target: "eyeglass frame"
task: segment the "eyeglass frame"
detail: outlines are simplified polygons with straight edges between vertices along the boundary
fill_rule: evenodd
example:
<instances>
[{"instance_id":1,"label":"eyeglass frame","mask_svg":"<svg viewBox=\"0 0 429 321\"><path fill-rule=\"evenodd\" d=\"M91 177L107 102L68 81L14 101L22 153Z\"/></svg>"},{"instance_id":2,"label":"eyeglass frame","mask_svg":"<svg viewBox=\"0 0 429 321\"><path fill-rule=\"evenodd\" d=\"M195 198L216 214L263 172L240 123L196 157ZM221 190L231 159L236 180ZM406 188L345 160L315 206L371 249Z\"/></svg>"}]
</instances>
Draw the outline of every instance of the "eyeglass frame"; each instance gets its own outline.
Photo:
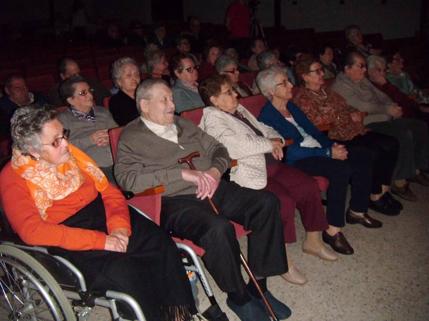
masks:
<instances>
[{"instance_id":1,"label":"eyeglass frame","mask_svg":"<svg viewBox=\"0 0 429 321\"><path fill-rule=\"evenodd\" d=\"M61 144L63 140L68 140L70 135L70 130L65 128L63 128L63 132L62 136L56 137L53 142L49 143L43 143L40 145L45 146L51 146L54 148L58 148Z\"/></svg>"},{"instance_id":2,"label":"eyeglass frame","mask_svg":"<svg viewBox=\"0 0 429 321\"><path fill-rule=\"evenodd\" d=\"M75 96L85 97L90 93L92 94L96 91L92 88L88 88L90 89L84 89L72 95Z\"/></svg>"}]
</instances>

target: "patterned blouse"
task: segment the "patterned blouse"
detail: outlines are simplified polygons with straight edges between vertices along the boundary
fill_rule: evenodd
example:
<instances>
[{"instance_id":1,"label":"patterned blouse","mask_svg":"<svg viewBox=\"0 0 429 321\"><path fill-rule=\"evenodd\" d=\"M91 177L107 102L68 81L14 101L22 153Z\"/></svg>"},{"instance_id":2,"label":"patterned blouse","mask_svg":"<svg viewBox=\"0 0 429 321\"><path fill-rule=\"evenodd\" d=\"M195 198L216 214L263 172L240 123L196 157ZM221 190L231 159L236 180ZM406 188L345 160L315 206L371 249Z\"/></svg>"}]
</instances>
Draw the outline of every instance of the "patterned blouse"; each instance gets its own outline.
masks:
<instances>
[{"instance_id":1,"label":"patterned blouse","mask_svg":"<svg viewBox=\"0 0 429 321\"><path fill-rule=\"evenodd\" d=\"M351 113L360 111L346 104L345 99L335 92L328 89L322 89L318 92L313 91L304 87L300 87L294 97L294 101L306 115L313 124L317 126L329 125L330 128L328 134L329 138L334 140L345 141L351 140L357 135L365 133L365 128L362 122L355 122L352 120Z\"/></svg>"}]
</instances>

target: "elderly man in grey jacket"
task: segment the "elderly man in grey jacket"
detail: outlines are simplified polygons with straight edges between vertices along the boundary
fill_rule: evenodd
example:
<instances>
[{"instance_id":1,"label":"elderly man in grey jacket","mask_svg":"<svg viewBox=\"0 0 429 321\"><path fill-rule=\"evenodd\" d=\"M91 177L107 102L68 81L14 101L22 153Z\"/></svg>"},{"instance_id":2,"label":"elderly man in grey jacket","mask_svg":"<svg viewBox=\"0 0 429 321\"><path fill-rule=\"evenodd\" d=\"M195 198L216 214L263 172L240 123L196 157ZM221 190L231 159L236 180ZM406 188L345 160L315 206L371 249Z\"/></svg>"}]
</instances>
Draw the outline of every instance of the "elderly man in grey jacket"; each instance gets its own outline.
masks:
<instances>
[{"instance_id":1,"label":"elderly man in grey jacket","mask_svg":"<svg viewBox=\"0 0 429 321\"><path fill-rule=\"evenodd\" d=\"M274 310L280 319L288 317L291 313L288 307L273 297L267 289L265 278L286 273L287 267L279 210L279 201L272 193L246 189L220 179L229 166L230 159L224 146L189 121L174 115L175 108L171 90L164 81L157 79L148 79L138 87L136 97L141 116L130 123L123 130L118 147L118 160L115 166L116 179L122 188L136 192L161 184L165 186L166 191L162 198L161 226L173 235L191 240L205 250L202 260L220 288L228 293L227 305L243 320L269 320L253 283L246 285L240 272L239 246L230 220L243 225L245 229L253 231L248 235L248 255L249 263ZM200 152L200 157L194 159L195 170L188 168L186 164L179 164L178 160L195 151ZM209 197L218 207L219 215L215 215L208 202Z\"/></svg>"},{"instance_id":2,"label":"elderly man in grey jacket","mask_svg":"<svg viewBox=\"0 0 429 321\"><path fill-rule=\"evenodd\" d=\"M402 111L401 107L397 105L386 95L375 87L365 76L366 68L366 61L360 52L350 51L345 58L344 71L338 75L332 87L332 89L345 98L348 104L361 111L367 113L364 122L370 130L395 137L399 143L399 152L397 164L394 175L395 182L392 187L391 191L403 199L411 201L416 201L417 197L410 189L406 180L429 186L429 178L420 171L428 168L429 156L429 142L428 129L425 123L419 120L406 118L402 118Z\"/></svg>"}]
</instances>

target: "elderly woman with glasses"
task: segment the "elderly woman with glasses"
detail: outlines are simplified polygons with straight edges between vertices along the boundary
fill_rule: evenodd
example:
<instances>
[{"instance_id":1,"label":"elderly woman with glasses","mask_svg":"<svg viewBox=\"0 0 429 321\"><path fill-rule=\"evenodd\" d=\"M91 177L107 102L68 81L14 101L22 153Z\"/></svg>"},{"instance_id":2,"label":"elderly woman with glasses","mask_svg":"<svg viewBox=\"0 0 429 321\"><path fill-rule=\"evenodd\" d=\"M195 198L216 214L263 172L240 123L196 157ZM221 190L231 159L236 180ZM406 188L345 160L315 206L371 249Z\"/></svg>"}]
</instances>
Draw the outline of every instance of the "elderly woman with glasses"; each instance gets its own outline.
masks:
<instances>
[{"instance_id":1,"label":"elderly woman with glasses","mask_svg":"<svg viewBox=\"0 0 429 321\"><path fill-rule=\"evenodd\" d=\"M135 98L135 91L141 80L138 66L135 60L129 57L124 57L116 60L112 65L112 79L115 85L120 91L111 97L109 103L109 109L114 119L119 126L124 126L139 116L136 105Z\"/></svg>"},{"instance_id":2,"label":"elderly woman with glasses","mask_svg":"<svg viewBox=\"0 0 429 321\"><path fill-rule=\"evenodd\" d=\"M174 84L172 88L174 105L175 103L176 113L180 113L184 111L204 106L204 102L202 100L198 91L198 70L194 60L193 60L191 55L187 54L178 54L171 59L171 73L174 80Z\"/></svg>"},{"instance_id":3,"label":"elderly woman with glasses","mask_svg":"<svg viewBox=\"0 0 429 321\"><path fill-rule=\"evenodd\" d=\"M397 164L393 175L394 183L391 188L391 192L404 199L410 201L417 201L417 197L411 190L409 186L409 181L416 182L423 185L429 185L429 178L420 170L427 170L429 161L429 138L427 125L423 122L419 120L408 118L402 118L402 108L395 103L385 94L376 88L366 77L366 62L364 56L358 52L352 51L345 55L344 67L343 71L337 77L331 88L343 97L349 105L360 111L368 113L363 121L367 128L375 132L395 137L399 143L399 152Z\"/></svg>"},{"instance_id":4,"label":"elderly woman with glasses","mask_svg":"<svg viewBox=\"0 0 429 321\"><path fill-rule=\"evenodd\" d=\"M327 192L327 215L329 227L322 235L324 241L336 251L342 254L353 254L354 251L341 231L346 221L351 224L359 223L368 228L380 228L383 224L367 214L371 183L371 155L366 150L348 150L344 145L333 142L317 129L297 106L290 101L292 97L292 85L288 80L287 75L283 69L277 67L273 67L259 73L257 77L257 83L262 93L268 100L261 112L259 120L278 131L283 137L293 139L293 144L289 146L284 160L289 164L313 176L325 176L329 181L329 186ZM351 198L348 211L346 211L346 203L347 187L351 181Z\"/></svg>"},{"instance_id":5,"label":"elderly woman with glasses","mask_svg":"<svg viewBox=\"0 0 429 321\"><path fill-rule=\"evenodd\" d=\"M303 244L303 251L325 260L332 261L336 260L337 256L323 245L320 239L320 232L328 228L328 224L321 204L320 193L316 181L311 177L298 170L280 162L283 157L284 140L276 131L260 122L248 111L238 103L237 96L228 77L224 75L215 75L205 80L200 87L200 92L206 104L212 107L206 107L200 124L201 128L220 142L227 148L230 156L238 160L238 166L232 169L230 175L231 180L241 186L257 190L266 189L276 194L281 202L281 216L283 224L284 240L287 245L296 242L295 221L295 206L299 209L302 222L306 231L306 238ZM288 261L289 271L282 276L288 281L297 284L303 284L307 281L305 277L292 262L288 254Z\"/></svg>"},{"instance_id":6,"label":"elderly woman with glasses","mask_svg":"<svg viewBox=\"0 0 429 321\"><path fill-rule=\"evenodd\" d=\"M153 223L137 212L127 207L126 201L119 190L108 182L103 173L89 156L67 141L67 136L61 123L57 118L55 111L31 107L23 107L14 114L12 121L13 155L10 163L5 166L0 175L0 195L5 214L13 229L24 242L31 245L48 246L51 253L62 256L70 261L81 271L88 283L89 289L102 293L108 290L124 292L134 297L141 307L146 318L151 321L190 320L196 311L190 286L176 247L172 240ZM134 319L133 313L120 305L120 314L127 319Z\"/></svg>"},{"instance_id":7,"label":"elderly woman with glasses","mask_svg":"<svg viewBox=\"0 0 429 321\"><path fill-rule=\"evenodd\" d=\"M345 99L325 86L324 73L324 67L320 62L310 55L305 55L296 62L295 69L296 73L303 84L298 90L293 100L315 126L329 125L328 138L343 144L349 149L367 149L371 151L373 162L372 185L369 207L374 210L387 215L397 215L402 208L401 204L389 194L390 185L398 154L398 143L393 137L369 131L363 125L361 112L352 107L347 105Z\"/></svg>"},{"instance_id":8,"label":"elderly woman with glasses","mask_svg":"<svg viewBox=\"0 0 429 321\"><path fill-rule=\"evenodd\" d=\"M252 91L246 84L242 83L239 79L240 71L239 72L238 62L233 58L227 55L221 55L217 60L215 66L218 73L227 77L231 83L233 88L237 92L238 98L247 97L253 95Z\"/></svg>"},{"instance_id":9,"label":"elderly woman with glasses","mask_svg":"<svg viewBox=\"0 0 429 321\"><path fill-rule=\"evenodd\" d=\"M66 110L60 113L58 117L64 127L70 131L70 141L76 146L89 155L97 164L107 177L109 181L114 182L114 178L112 169L113 161L110 149L109 138L107 130L118 126L107 109L99 106L95 106L92 88L90 88L88 82L83 78L79 76L75 76L65 80L60 87L60 94L63 100L67 102L69 106Z\"/></svg>"}]
</instances>

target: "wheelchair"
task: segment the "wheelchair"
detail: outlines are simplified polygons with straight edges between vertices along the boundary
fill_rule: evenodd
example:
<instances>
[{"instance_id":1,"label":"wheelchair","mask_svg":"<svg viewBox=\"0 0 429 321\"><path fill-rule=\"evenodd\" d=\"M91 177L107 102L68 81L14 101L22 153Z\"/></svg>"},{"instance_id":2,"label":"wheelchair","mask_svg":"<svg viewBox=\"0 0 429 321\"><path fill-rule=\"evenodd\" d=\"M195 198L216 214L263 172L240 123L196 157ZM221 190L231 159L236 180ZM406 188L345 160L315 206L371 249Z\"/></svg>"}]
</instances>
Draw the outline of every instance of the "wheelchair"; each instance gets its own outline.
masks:
<instances>
[{"instance_id":1,"label":"wheelchair","mask_svg":"<svg viewBox=\"0 0 429 321\"><path fill-rule=\"evenodd\" d=\"M81 272L70 262L62 257L50 254L48 248L25 245L13 231L0 207L1 224L0 239L0 320L63 321L87 321L96 306L109 309L113 321L125 321L130 319L124 317L122 312L125 306L135 316L130 320L146 321L144 314L136 300L124 293L109 290L104 293L98 293L89 290L85 279ZM220 310L202 266L196 254L188 245L176 243L181 254L185 269L196 273L204 291L212 305L202 314L209 320L224 321L228 320L225 314ZM157 197L153 195L144 197ZM135 208L143 215L141 211Z\"/></svg>"}]
</instances>

